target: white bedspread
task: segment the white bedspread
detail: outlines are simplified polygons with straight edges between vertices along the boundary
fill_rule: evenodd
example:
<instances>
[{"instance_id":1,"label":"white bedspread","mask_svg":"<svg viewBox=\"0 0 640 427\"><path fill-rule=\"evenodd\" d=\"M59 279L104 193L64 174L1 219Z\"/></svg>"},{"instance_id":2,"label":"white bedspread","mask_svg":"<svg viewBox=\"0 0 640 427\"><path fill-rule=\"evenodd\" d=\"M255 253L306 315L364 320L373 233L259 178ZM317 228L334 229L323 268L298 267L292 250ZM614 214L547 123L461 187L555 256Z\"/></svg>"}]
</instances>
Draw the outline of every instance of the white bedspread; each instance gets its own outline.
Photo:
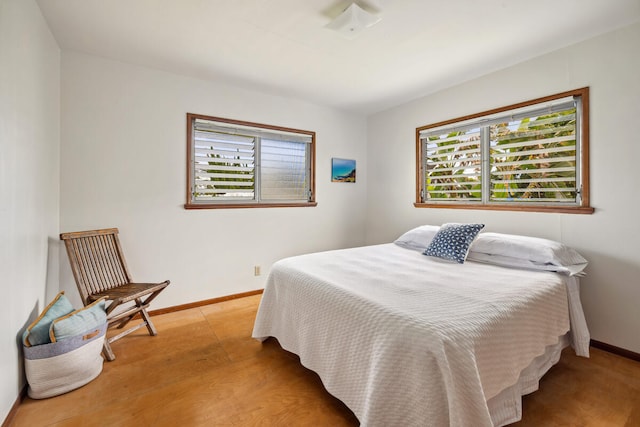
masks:
<instances>
[{"instance_id":1,"label":"white bedspread","mask_svg":"<svg viewBox=\"0 0 640 427\"><path fill-rule=\"evenodd\" d=\"M318 373L328 391L345 403L365 426L492 426L492 420L487 401L517 383L522 371L567 333L570 324L567 295L567 277L556 273L526 271L470 262L461 265L437 260L392 244L381 245L311 254L284 259L274 264L267 283L254 326L253 337L263 340L271 336L276 337L283 348L299 355L302 364ZM588 333L582 316L583 330L574 336L583 352ZM572 303L574 315L583 316L579 300ZM573 285L577 290L577 279L571 278Z\"/></svg>"}]
</instances>

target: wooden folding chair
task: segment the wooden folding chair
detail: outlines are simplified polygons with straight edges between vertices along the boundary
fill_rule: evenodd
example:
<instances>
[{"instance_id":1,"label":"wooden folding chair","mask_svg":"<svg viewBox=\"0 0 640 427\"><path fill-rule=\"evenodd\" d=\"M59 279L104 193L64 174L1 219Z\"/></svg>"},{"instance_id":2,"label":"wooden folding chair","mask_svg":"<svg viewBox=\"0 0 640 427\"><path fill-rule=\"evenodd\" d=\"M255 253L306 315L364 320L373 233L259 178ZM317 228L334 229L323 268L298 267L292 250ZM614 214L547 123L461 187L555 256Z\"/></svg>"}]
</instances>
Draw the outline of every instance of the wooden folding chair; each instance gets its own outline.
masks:
<instances>
[{"instance_id":1,"label":"wooden folding chair","mask_svg":"<svg viewBox=\"0 0 640 427\"><path fill-rule=\"evenodd\" d=\"M169 279L161 283L132 283L131 279L118 237L118 228L105 229L65 233L60 234L60 238L64 241L75 281L83 302L85 306L102 297L107 297L108 303L106 310L109 329L113 327L122 328L126 325L139 313L142 318L143 322L105 340L103 352L108 361L114 361L115 357L110 344L145 325L150 335L155 336L157 332L147 312L150 302L170 283Z\"/></svg>"}]
</instances>

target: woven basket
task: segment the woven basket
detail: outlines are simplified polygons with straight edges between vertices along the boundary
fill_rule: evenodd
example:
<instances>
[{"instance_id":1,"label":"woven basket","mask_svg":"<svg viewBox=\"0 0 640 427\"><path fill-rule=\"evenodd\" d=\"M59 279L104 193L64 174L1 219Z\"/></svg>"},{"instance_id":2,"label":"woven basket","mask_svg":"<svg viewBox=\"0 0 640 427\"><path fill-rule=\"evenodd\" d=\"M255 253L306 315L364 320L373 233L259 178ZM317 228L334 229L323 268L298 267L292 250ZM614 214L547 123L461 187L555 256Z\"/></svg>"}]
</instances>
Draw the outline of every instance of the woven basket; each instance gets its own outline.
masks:
<instances>
[{"instance_id":1,"label":"woven basket","mask_svg":"<svg viewBox=\"0 0 640 427\"><path fill-rule=\"evenodd\" d=\"M26 376L29 385L27 394L34 399L41 399L56 396L78 388L93 380L101 373L103 365L103 359L101 355L107 327L106 323L96 329L90 330L78 335L56 342L28 347L23 346Z\"/></svg>"}]
</instances>

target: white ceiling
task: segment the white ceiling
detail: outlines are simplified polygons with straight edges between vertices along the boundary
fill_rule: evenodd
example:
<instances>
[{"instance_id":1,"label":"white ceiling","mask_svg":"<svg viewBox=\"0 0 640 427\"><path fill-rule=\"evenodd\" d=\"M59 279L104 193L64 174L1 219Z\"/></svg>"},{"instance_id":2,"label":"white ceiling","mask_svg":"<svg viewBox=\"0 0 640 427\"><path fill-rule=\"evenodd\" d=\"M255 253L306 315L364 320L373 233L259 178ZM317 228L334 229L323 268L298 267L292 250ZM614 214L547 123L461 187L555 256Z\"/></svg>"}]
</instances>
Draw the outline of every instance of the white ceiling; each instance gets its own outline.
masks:
<instances>
[{"instance_id":1,"label":"white ceiling","mask_svg":"<svg viewBox=\"0 0 640 427\"><path fill-rule=\"evenodd\" d=\"M356 2L362 7L381 16L382 20L351 41L323 27L352 2L331 0L36 0L61 48L74 50L199 78L218 81L366 114L380 111L447 87L640 20L640 0L373 0Z\"/></svg>"}]
</instances>

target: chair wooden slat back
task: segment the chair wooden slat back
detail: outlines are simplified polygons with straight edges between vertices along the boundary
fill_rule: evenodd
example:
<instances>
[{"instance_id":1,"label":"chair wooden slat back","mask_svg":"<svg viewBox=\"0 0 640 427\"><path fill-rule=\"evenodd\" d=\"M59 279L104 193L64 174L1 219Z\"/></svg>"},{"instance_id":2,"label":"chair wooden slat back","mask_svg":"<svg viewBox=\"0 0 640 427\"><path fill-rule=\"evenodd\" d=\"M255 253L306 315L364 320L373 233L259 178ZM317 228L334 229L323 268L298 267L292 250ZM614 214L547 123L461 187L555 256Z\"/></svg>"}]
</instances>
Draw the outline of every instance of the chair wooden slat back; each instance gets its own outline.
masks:
<instances>
[{"instance_id":1,"label":"chair wooden slat back","mask_svg":"<svg viewBox=\"0 0 640 427\"><path fill-rule=\"evenodd\" d=\"M132 282L120 244L117 227L112 229L95 230L79 232L65 233L61 234L61 238L65 243L66 248L73 274L84 304L88 304L90 295L105 291Z\"/></svg>"}]
</instances>

